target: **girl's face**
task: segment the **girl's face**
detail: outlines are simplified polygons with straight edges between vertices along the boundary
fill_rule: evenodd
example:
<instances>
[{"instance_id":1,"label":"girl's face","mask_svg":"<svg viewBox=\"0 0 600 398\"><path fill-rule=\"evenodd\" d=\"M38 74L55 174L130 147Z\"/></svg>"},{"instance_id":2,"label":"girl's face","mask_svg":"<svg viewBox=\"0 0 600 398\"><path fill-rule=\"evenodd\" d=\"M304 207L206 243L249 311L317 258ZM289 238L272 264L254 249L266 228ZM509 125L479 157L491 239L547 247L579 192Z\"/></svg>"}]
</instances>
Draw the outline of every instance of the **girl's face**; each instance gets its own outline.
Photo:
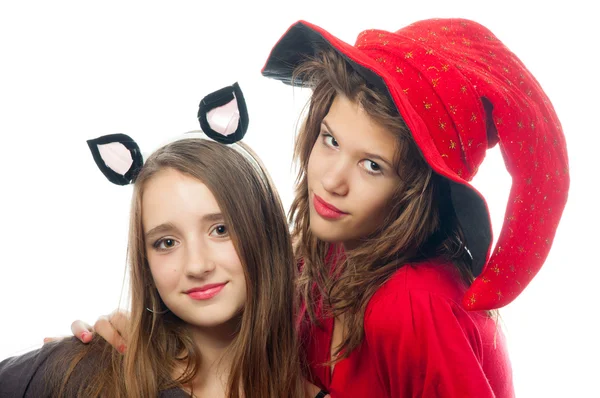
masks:
<instances>
[{"instance_id":1,"label":"girl's face","mask_svg":"<svg viewBox=\"0 0 600 398\"><path fill-rule=\"evenodd\" d=\"M235 318L243 309L246 298L246 285L243 267L229 235L229 226L225 225L221 210L210 190L197 179L172 169L166 169L157 173L146 182L142 199L142 220L148 261L154 282L165 305L176 315L187 323L200 328L212 328L220 326Z\"/></svg>"},{"instance_id":2,"label":"girl's face","mask_svg":"<svg viewBox=\"0 0 600 398\"><path fill-rule=\"evenodd\" d=\"M313 147L308 161L307 174L309 197L311 230L319 239L329 242L339 242L351 247L355 244L356 240L367 236L380 226L388 212L390 200L400 181L393 163L397 143L392 132L375 123L358 104L339 94L334 100L328 113L323 120L320 133Z\"/></svg>"}]
</instances>

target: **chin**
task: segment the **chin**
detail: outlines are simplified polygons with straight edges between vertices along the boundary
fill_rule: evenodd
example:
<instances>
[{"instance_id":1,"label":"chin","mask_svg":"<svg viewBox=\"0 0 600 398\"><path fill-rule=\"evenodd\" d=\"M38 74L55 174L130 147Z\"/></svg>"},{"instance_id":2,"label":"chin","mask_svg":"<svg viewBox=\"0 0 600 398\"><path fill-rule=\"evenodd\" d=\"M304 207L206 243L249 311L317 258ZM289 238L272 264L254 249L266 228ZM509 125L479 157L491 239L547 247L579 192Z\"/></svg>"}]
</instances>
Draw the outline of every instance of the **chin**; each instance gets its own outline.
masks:
<instances>
[{"instance_id":1,"label":"chin","mask_svg":"<svg viewBox=\"0 0 600 398\"><path fill-rule=\"evenodd\" d=\"M232 313L231 316L222 313L213 315L212 317L211 314L204 314L206 315L201 317L195 316L190 316L184 319L185 322L198 328L209 329L217 328L226 324L227 324L235 318L236 314Z\"/></svg>"},{"instance_id":2,"label":"chin","mask_svg":"<svg viewBox=\"0 0 600 398\"><path fill-rule=\"evenodd\" d=\"M347 239L343 235L339 233L338 228L332 228L328 225L323 225L319 222L311 223L311 231L315 237L322 241L329 243L336 243L343 242Z\"/></svg>"},{"instance_id":3,"label":"chin","mask_svg":"<svg viewBox=\"0 0 600 398\"><path fill-rule=\"evenodd\" d=\"M238 316L241 311L236 307L216 305L202 308L179 308L171 312L186 323L195 327L202 328L214 328L226 324Z\"/></svg>"}]
</instances>

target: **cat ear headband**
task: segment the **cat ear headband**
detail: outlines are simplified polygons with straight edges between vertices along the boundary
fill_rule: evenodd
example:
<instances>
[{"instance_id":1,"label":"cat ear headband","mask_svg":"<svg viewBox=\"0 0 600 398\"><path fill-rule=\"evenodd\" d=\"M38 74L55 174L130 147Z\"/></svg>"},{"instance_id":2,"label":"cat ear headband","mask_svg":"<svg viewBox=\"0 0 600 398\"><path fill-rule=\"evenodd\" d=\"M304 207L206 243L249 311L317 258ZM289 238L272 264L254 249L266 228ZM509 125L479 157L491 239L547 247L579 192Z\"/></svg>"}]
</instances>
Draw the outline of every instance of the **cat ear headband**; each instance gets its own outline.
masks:
<instances>
[{"instance_id":1,"label":"cat ear headband","mask_svg":"<svg viewBox=\"0 0 600 398\"><path fill-rule=\"evenodd\" d=\"M229 145L240 153L261 171L261 169L254 157L241 146L235 143L243 138L247 130L249 121L247 109L243 94L238 84L234 82L233 86L228 86L209 94L203 98L199 105L198 118L202 131L186 133L170 142L192 138L209 138L220 143ZM144 158L138 144L130 137L124 134L111 134L87 141L97 166L107 178L111 182L118 185L126 185L134 183L144 163Z\"/></svg>"}]
</instances>

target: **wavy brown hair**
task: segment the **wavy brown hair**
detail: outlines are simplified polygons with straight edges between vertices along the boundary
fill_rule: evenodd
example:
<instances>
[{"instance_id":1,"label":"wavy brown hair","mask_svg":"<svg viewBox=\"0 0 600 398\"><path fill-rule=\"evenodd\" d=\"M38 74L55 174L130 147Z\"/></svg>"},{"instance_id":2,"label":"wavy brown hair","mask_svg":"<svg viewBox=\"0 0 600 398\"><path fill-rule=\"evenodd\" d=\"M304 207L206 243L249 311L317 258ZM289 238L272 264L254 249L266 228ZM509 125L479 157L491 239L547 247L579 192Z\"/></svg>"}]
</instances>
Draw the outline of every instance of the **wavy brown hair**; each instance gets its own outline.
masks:
<instances>
[{"instance_id":1,"label":"wavy brown hair","mask_svg":"<svg viewBox=\"0 0 600 398\"><path fill-rule=\"evenodd\" d=\"M62 396L68 391L77 391L77 396L142 397L156 397L162 390L184 386L193 380L202 359L184 322L172 313L160 314L148 312L146 308L160 310L165 309L153 281L146 256L141 205L146 183L159 171L170 168L191 176L203 182L215 196L229 229L233 243L244 268L247 288L247 297L239 323L239 331L230 348L232 362L227 391L229 397L261 398L266 397L304 397L294 324L295 310L294 280L296 276L291 242L283 208L274 185L257 158L244 146L260 167L260 171L251 161L234 149L209 140L187 139L166 145L151 155L144 165L135 183L131 212L128 253L130 267L131 305L127 352L124 356L111 349L105 341L97 339L88 347L79 348L76 357L71 360L58 395ZM71 375L75 374L77 364L94 353L97 373L83 385L69 382ZM182 363L186 368L182 375L173 381L173 371Z\"/></svg>"},{"instance_id":2,"label":"wavy brown hair","mask_svg":"<svg viewBox=\"0 0 600 398\"><path fill-rule=\"evenodd\" d=\"M400 267L434 257L443 257L453 262L466 282L474 280L470 271L471 259L465 248L466 243L450 201L448 183L428 166L412 137L410 131L389 97L369 84L341 56L330 50L326 50L307 60L296 69L292 81L301 81L313 90L306 117L302 124L296 141L294 157L299 165L296 193L289 215L297 260L304 262L298 282L300 294L306 305L308 321L316 323L315 309L320 303L331 316L344 315L347 333L337 351L338 359L347 357L362 341L364 333L364 315L367 304L374 293ZM392 197L389 214L380 227L369 236L363 237L359 246L346 251L340 264L336 265L335 277L330 276L332 244L319 240L310 230L308 188L306 171L310 154L321 129L321 124L336 96L343 96L360 105L375 122L394 133L396 139L395 168L401 181Z\"/></svg>"}]
</instances>

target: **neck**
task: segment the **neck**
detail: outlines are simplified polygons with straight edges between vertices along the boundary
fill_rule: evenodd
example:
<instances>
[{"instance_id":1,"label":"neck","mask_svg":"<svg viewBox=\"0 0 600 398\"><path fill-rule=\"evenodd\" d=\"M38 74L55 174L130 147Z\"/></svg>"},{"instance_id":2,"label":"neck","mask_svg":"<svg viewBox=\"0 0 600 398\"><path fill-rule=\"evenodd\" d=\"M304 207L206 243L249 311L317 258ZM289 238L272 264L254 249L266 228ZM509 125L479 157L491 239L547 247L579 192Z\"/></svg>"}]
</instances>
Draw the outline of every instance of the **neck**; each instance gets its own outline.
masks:
<instances>
[{"instance_id":1,"label":"neck","mask_svg":"<svg viewBox=\"0 0 600 398\"><path fill-rule=\"evenodd\" d=\"M236 318L225 324L210 328L202 328L190 325L190 331L196 347L199 353L201 358L197 374L189 387L193 388L194 394L202 396L224 396L228 384L230 372L232 365L232 353L229 349L238 332L239 318ZM182 363L181 372L186 367Z\"/></svg>"},{"instance_id":2,"label":"neck","mask_svg":"<svg viewBox=\"0 0 600 398\"><path fill-rule=\"evenodd\" d=\"M211 364L221 359L224 359L224 355L236 336L237 334L237 326L231 322L231 324L218 325L218 327L210 328L200 328L192 326L190 328L193 340L202 357L202 364Z\"/></svg>"},{"instance_id":3,"label":"neck","mask_svg":"<svg viewBox=\"0 0 600 398\"><path fill-rule=\"evenodd\" d=\"M342 246L344 249L344 251L349 251L355 249L359 244L360 243L356 240L354 240L350 241L342 242Z\"/></svg>"}]
</instances>

